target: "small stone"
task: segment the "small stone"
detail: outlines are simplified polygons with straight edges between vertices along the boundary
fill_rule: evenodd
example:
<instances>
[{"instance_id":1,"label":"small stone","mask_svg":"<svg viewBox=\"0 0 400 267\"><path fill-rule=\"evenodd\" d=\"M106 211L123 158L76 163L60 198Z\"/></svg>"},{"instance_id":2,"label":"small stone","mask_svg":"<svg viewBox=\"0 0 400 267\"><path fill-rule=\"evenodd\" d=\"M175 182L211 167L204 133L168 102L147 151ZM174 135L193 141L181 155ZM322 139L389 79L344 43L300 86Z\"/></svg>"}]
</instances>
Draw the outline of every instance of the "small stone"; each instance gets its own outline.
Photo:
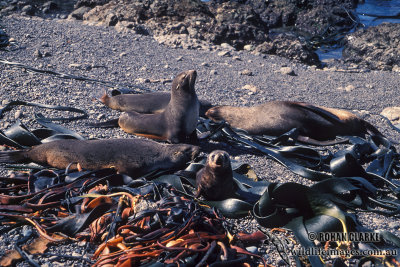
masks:
<instances>
[{"instance_id":1,"label":"small stone","mask_svg":"<svg viewBox=\"0 0 400 267\"><path fill-rule=\"evenodd\" d=\"M105 114L101 114L97 116L97 120L101 120L101 119L105 118Z\"/></svg>"},{"instance_id":2,"label":"small stone","mask_svg":"<svg viewBox=\"0 0 400 267\"><path fill-rule=\"evenodd\" d=\"M149 83L150 81L150 79L144 78L139 78L135 79L135 82L138 83Z\"/></svg>"},{"instance_id":3,"label":"small stone","mask_svg":"<svg viewBox=\"0 0 400 267\"><path fill-rule=\"evenodd\" d=\"M258 88L255 86L251 84L246 84L246 85L242 87L242 89L247 90L249 90L254 93L258 92Z\"/></svg>"},{"instance_id":4,"label":"small stone","mask_svg":"<svg viewBox=\"0 0 400 267\"><path fill-rule=\"evenodd\" d=\"M222 52L218 52L218 56L225 57L231 57L231 55L229 51L220 51Z\"/></svg>"},{"instance_id":5,"label":"small stone","mask_svg":"<svg viewBox=\"0 0 400 267\"><path fill-rule=\"evenodd\" d=\"M3 99L1 103L2 106L5 106L9 104L11 102L9 100L5 99Z\"/></svg>"},{"instance_id":6,"label":"small stone","mask_svg":"<svg viewBox=\"0 0 400 267\"><path fill-rule=\"evenodd\" d=\"M241 61L241 58L238 56L234 56L233 59L239 61Z\"/></svg>"},{"instance_id":7,"label":"small stone","mask_svg":"<svg viewBox=\"0 0 400 267\"><path fill-rule=\"evenodd\" d=\"M34 15L35 11L34 7L30 5L27 5L23 7L21 11L23 11L21 12L27 15Z\"/></svg>"},{"instance_id":8,"label":"small stone","mask_svg":"<svg viewBox=\"0 0 400 267\"><path fill-rule=\"evenodd\" d=\"M396 65L395 64L392 68L392 71L395 72L400 72L400 66Z\"/></svg>"},{"instance_id":9,"label":"small stone","mask_svg":"<svg viewBox=\"0 0 400 267\"><path fill-rule=\"evenodd\" d=\"M87 242L85 240L81 240L83 241L78 242L78 246L82 247L86 246Z\"/></svg>"},{"instance_id":10,"label":"small stone","mask_svg":"<svg viewBox=\"0 0 400 267\"><path fill-rule=\"evenodd\" d=\"M45 57L50 57L51 55L51 53L47 51L42 55Z\"/></svg>"},{"instance_id":11,"label":"small stone","mask_svg":"<svg viewBox=\"0 0 400 267\"><path fill-rule=\"evenodd\" d=\"M169 68L169 65L167 64L163 66L165 69Z\"/></svg>"},{"instance_id":12,"label":"small stone","mask_svg":"<svg viewBox=\"0 0 400 267\"><path fill-rule=\"evenodd\" d=\"M9 42L11 43L17 41L13 38L9 38Z\"/></svg>"},{"instance_id":13,"label":"small stone","mask_svg":"<svg viewBox=\"0 0 400 267\"><path fill-rule=\"evenodd\" d=\"M355 89L355 86L353 85L349 85L345 87L344 90L348 92L349 92Z\"/></svg>"},{"instance_id":14,"label":"small stone","mask_svg":"<svg viewBox=\"0 0 400 267\"><path fill-rule=\"evenodd\" d=\"M202 62L204 63L201 63L201 66L207 67L211 66L206 62Z\"/></svg>"},{"instance_id":15,"label":"small stone","mask_svg":"<svg viewBox=\"0 0 400 267\"><path fill-rule=\"evenodd\" d=\"M234 49L230 44L226 43L221 43L221 45L220 46L225 49L231 50L235 50Z\"/></svg>"},{"instance_id":16,"label":"small stone","mask_svg":"<svg viewBox=\"0 0 400 267\"><path fill-rule=\"evenodd\" d=\"M219 73L217 71L213 69L213 70L210 71L210 75L216 75Z\"/></svg>"},{"instance_id":17,"label":"small stone","mask_svg":"<svg viewBox=\"0 0 400 267\"><path fill-rule=\"evenodd\" d=\"M285 75L296 76L296 75L293 69L289 67L282 67L280 70L281 73Z\"/></svg>"},{"instance_id":18,"label":"small stone","mask_svg":"<svg viewBox=\"0 0 400 267\"><path fill-rule=\"evenodd\" d=\"M250 70L246 69L242 71L241 70L240 75L253 76L253 74Z\"/></svg>"},{"instance_id":19,"label":"small stone","mask_svg":"<svg viewBox=\"0 0 400 267\"><path fill-rule=\"evenodd\" d=\"M176 58L176 61L182 61L183 60L183 56L180 56Z\"/></svg>"},{"instance_id":20,"label":"small stone","mask_svg":"<svg viewBox=\"0 0 400 267\"><path fill-rule=\"evenodd\" d=\"M386 117L393 123L400 123L400 107L386 107L381 113L381 115Z\"/></svg>"},{"instance_id":21,"label":"small stone","mask_svg":"<svg viewBox=\"0 0 400 267\"><path fill-rule=\"evenodd\" d=\"M252 51L256 48L252 45L250 45L252 44L246 45L242 48L247 51Z\"/></svg>"},{"instance_id":22,"label":"small stone","mask_svg":"<svg viewBox=\"0 0 400 267\"><path fill-rule=\"evenodd\" d=\"M21 110L17 110L14 115L14 118L17 119L24 117L23 116L23 114Z\"/></svg>"},{"instance_id":23,"label":"small stone","mask_svg":"<svg viewBox=\"0 0 400 267\"><path fill-rule=\"evenodd\" d=\"M42 58L43 56L42 52L41 51L37 49L36 51L35 49L34 56L38 58Z\"/></svg>"},{"instance_id":24,"label":"small stone","mask_svg":"<svg viewBox=\"0 0 400 267\"><path fill-rule=\"evenodd\" d=\"M119 57L123 57L127 55L127 53L125 52L123 52L119 54Z\"/></svg>"},{"instance_id":25,"label":"small stone","mask_svg":"<svg viewBox=\"0 0 400 267\"><path fill-rule=\"evenodd\" d=\"M70 69L71 68L76 68L81 69L82 68L82 64L72 63L68 65Z\"/></svg>"},{"instance_id":26,"label":"small stone","mask_svg":"<svg viewBox=\"0 0 400 267\"><path fill-rule=\"evenodd\" d=\"M81 257L83 256L79 253L74 252L73 251L72 256L77 257Z\"/></svg>"}]
</instances>

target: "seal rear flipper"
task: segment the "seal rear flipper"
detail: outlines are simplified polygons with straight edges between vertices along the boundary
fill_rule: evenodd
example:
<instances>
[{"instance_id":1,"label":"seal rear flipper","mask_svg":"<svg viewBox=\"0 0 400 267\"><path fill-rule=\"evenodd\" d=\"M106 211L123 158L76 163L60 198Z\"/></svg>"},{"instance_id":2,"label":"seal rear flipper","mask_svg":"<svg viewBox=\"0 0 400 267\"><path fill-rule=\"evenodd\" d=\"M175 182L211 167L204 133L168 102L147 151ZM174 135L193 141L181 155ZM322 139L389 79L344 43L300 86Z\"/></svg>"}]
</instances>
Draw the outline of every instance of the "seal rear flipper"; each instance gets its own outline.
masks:
<instances>
[{"instance_id":1,"label":"seal rear flipper","mask_svg":"<svg viewBox=\"0 0 400 267\"><path fill-rule=\"evenodd\" d=\"M0 152L0 163L25 163L30 162L28 158L27 160L26 153L29 150L19 150L17 151L6 151Z\"/></svg>"},{"instance_id":2,"label":"seal rear flipper","mask_svg":"<svg viewBox=\"0 0 400 267\"><path fill-rule=\"evenodd\" d=\"M90 127L105 128L112 128L119 127L118 120L120 119L114 119L104 122L95 123L91 123L85 124Z\"/></svg>"},{"instance_id":3,"label":"seal rear flipper","mask_svg":"<svg viewBox=\"0 0 400 267\"><path fill-rule=\"evenodd\" d=\"M362 122L367 132L371 134L384 137L384 135L374 126L368 122L364 120L362 120Z\"/></svg>"},{"instance_id":4,"label":"seal rear flipper","mask_svg":"<svg viewBox=\"0 0 400 267\"><path fill-rule=\"evenodd\" d=\"M144 137L157 140L163 141L167 141L167 138L163 136L161 136L149 134L135 133L131 133L135 135Z\"/></svg>"}]
</instances>

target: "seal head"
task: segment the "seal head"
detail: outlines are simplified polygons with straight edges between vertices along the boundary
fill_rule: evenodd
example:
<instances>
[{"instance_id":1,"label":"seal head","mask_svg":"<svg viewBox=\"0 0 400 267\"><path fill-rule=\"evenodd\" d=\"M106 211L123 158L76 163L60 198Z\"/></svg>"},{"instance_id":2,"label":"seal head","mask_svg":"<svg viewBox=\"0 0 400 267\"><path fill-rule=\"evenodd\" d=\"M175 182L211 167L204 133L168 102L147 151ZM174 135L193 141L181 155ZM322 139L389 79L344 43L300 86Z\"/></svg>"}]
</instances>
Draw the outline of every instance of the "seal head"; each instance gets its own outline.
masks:
<instances>
[{"instance_id":1,"label":"seal head","mask_svg":"<svg viewBox=\"0 0 400 267\"><path fill-rule=\"evenodd\" d=\"M126 132L151 138L168 141L172 143L184 143L189 142L193 143L197 140L196 129L199 113L199 103L194 87L197 74L195 70L188 70L177 75L172 84L170 101L163 112L156 114L142 114L132 111L123 113L120 117L118 121L119 126Z\"/></svg>"},{"instance_id":2,"label":"seal head","mask_svg":"<svg viewBox=\"0 0 400 267\"><path fill-rule=\"evenodd\" d=\"M202 195L208 200L221 200L226 199L234 195L235 189L235 183L234 183L231 165L228 153L224 151L220 150L215 150L209 154L206 164L196 175L196 182L197 192L196 196Z\"/></svg>"}]
</instances>

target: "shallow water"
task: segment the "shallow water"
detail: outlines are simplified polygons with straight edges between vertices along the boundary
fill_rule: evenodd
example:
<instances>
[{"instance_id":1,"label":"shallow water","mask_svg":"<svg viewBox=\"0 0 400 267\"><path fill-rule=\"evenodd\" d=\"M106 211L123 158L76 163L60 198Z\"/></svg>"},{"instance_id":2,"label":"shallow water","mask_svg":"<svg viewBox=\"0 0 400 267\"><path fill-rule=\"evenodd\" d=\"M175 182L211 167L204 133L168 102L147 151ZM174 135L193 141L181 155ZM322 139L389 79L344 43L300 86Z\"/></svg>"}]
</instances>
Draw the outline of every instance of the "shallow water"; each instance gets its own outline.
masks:
<instances>
[{"instance_id":1,"label":"shallow water","mask_svg":"<svg viewBox=\"0 0 400 267\"><path fill-rule=\"evenodd\" d=\"M400 0L366 0L365 2L358 5L356 11L358 14L361 21L366 27L379 25L384 22L400 23ZM396 16L399 18L377 18L377 16Z\"/></svg>"},{"instance_id":2,"label":"shallow water","mask_svg":"<svg viewBox=\"0 0 400 267\"><path fill-rule=\"evenodd\" d=\"M356 13L358 14L360 21L365 27L375 26L380 24L384 22L400 23L400 0L366 0L359 3L356 9ZM321 61L329 59L338 59L342 57L342 53L343 47L337 48L330 48L322 47L316 51ZM379 18L377 17L386 17L390 16L394 17L396 16L399 18Z\"/></svg>"}]
</instances>

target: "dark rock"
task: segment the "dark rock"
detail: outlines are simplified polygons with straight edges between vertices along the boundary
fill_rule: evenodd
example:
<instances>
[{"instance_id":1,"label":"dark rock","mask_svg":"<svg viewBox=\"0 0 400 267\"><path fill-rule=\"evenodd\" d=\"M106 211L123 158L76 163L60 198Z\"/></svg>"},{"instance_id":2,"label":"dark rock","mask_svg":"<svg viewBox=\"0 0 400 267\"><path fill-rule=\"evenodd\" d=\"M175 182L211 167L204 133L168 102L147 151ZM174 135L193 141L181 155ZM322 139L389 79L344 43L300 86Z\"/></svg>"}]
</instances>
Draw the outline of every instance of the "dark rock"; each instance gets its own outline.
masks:
<instances>
[{"instance_id":1,"label":"dark rock","mask_svg":"<svg viewBox=\"0 0 400 267\"><path fill-rule=\"evenodd\" d=\"M284 0L271 0L267 1L263 0L248 0L246 3L252 6L255 11L267 25L270 28L289 27L293 27L295 31L298 31L308 35L321 34L329 28L331 30L341 30L344 26L353 24L353 18L350 16L352 11L356 6L358 0Z\"/></svg>"},{"instance_id":2,"label":"dark rock","mask_svg":"<svg viewBox=\"0 0 400 267\"><path fill-rule=\"evenodd\" d=\"M78 20L83 20L84 14L92 9L89 7L83 6L81 7L80 7L72 12L69 16L69 18L74 18Z\"/></svg>"},{"instance_id":3,"label":"dark rock","mask_svg":"<svg viewBox=\"0 0 400 267\"><path fill-rule=\"evenodd\" d=\"M284 57L292 59L298 61L311 65L319 65L320 63L318 56L307 44L304 40L292 34L288 34L280 34L277 36L270 42L266 42L258 46L255 51L260 53L269 54L273 54Z\"/></svg>"},{"instance_id":4,"label":"dark rock","mask_svg":"<svg viewBox=\"0 0 400 267\"><path fill-rule=\"evenodd\" d=\"M35 14L35 8L31 5L26 5L22 8L21 12L22 10L22 13L27 15L31 16Z\"/></svg>"},{"instance_id":5,"label":"dark rock","mask_svg":"<svg viewBox=\"0 0 400 267\"><path fill-rule=\"evenodd\" d=\"M58 8L58 6L55 2L51 1L49 1L43 4L43 8L46 8L50 10L54 10Z\"/></svg>"},{"instance_id":6,"label":"dark rock","mask_svg":"<svg viewBox=\"0 0 400 267\"><path fill-rule=\"evenodd\" d=\"M400 24L388 23L383 23L383 24L354 32L346 37L346 43L343 52L343 61L348 62L355 63L370 69L387 70L391 70L395 65L400 66L400 40L398 37L400 33Z\"/></svg>"},{"instance_id":7,"label":"dark rock","mask_svg":"<svg viewBox=\"0 0 400 267\"><path fill-rule=\"evenodd\" d=\"M7 34L1 29L0 30L0 47L4 47L9 45L9 38Z\"/></svg>"},{"instance_id":8,"label":"dark rock","mask_svg":"<svg viewBox=\"0 0 400 267\"><path fill-rule=\"evenodd\" d=\"M74 6L75 10L76 9L83 6L94 8L96 6L100 6L108 3L111 0L78 0Z\"/></svg>"}]
</instances>

